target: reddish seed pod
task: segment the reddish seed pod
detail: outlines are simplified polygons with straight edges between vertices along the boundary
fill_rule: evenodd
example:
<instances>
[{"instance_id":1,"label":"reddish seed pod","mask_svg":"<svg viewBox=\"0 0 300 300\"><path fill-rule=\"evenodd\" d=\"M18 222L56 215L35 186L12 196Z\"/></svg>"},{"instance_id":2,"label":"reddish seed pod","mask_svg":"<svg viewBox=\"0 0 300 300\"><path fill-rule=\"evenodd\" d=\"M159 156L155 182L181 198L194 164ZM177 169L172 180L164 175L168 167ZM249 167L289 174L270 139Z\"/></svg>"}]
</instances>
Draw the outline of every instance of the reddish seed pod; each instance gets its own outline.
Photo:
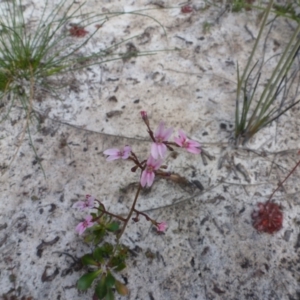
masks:
<instances>
[{"instance_id":1,"label":"reddish seed pod","mask_svg":"<svg viewBox=\"0 0 300 300\"><path fill-rule=\"evenodd\" d=\"M255 229L260 232L264 232L272 234L278 231L282 228L283 216L283 214L281 208L278 204L267 201L266 203L259 203L257 204L258 208L253 212L251 216L253 221L252 224Z\"/></svg>"},{"instance_id":2,"label":"reddish seed pod","mask_svg":"<svg viewBox=\"0 0 300 300\"><path fill-rule=\"evenodd\" d=\"M184 13L190 13L194 10L193 9L190 5L186 5L181 7L181 12Z\"/></svg>"}]
</instances>

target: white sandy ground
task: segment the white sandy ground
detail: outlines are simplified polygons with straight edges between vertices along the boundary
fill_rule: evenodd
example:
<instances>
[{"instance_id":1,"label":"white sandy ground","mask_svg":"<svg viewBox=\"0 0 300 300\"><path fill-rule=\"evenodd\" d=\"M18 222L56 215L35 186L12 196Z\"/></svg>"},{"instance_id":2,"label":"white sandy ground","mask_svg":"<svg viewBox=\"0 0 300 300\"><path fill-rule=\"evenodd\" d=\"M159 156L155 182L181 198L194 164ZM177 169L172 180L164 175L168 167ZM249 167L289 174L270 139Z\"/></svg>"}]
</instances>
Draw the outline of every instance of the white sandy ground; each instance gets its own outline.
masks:
<instances>
[{"instance_id":1,"label":"white sandy ground","mask_svg":"<svg viewBox=\"0 0 300 300\"><path fill-rule=\"evenodd\" d=\"M204 3L196 1L190 3L195 10L190 14L182 14L177 1L88 1L81 12L129 11L145 8L156 8L144 12L162 22L168 34L165 38L162 28L151 19L140 16L126 15L108 21L80 53L86 54L145 31L143 38L131 40L139 51L181 48L181 51L161 52L154 56L147 56L101 64L59 78L68 86L60 92L60 100L41 92L41 102L34 101L34 107L45 117L39 132L36 125L31 127L32 138L46 173L45 179L26 135L12 164L6 169L19 145L25 121L24 112L16 106L7 120L1 124L0 151L1 155L0 250L0 294L24 296L39 300L63 300L92 299L92 290L81 295L76 288L76 281L85 271L76 269L71 258L59 253L66 252L78 258L91 249L75 232L74 227L85 215L71 208L73 203L84 198L85 194L93 194L115 213L123 213L129 210L134 194L134 189L122 194L119 189L139 180L138 174L130 173L131 163L122 161L108 163L102 153L105 149L129 144L141 159L148 157L150 142L139 112L144 109L149 113L151 125L154 130L161 119L176 129L182 128L215 158L206 162L200 157L179 150L177 158L167 157L166 162L170 170L181 174L190 180L198 180L204 187L203 192L195 186L181 186L158 179L149 193L143 193L137 207L159 221L167 221L169 226L164 235L158 235L142 217L138 224L130 224L121 241L132 249L127 267L118 277L129 287L130 295L121 299L163 300L200 299L228 299L233 300L256 299L292 300L300 297L300 264L299 169L273 198L283 207L284 216L283 229L274 235L260 234L251 226L251 213L258 202L265 201L298 160L300 117L299 106L293 109L280 118L279 122L261 131L245 146L234 147L228 142L233 135L237 61L243 70L259 29L257 11L234 14L212 6L203 11ZM288 41L294 23L279 19L274 24L264 51L257 54L256 60L265 52L265 59L281 52ZM34 1L24 3L27 16L38 19L42 3ZM248 177L239 172L236 167L239 162L248 172ZM204 21L212 24L208 32L203 32ZM267 72L274 68L275 58L266 67ZM154 3L176 7L164 10ZM40 250L42 241L52 243ZM106 114L112 111L119 112L109 118ZM15 275L15 284L9 279ZM118 50L126 51L125 45ZM113 95L117 101L111 101Z\"/></svg>"}]
</instances>

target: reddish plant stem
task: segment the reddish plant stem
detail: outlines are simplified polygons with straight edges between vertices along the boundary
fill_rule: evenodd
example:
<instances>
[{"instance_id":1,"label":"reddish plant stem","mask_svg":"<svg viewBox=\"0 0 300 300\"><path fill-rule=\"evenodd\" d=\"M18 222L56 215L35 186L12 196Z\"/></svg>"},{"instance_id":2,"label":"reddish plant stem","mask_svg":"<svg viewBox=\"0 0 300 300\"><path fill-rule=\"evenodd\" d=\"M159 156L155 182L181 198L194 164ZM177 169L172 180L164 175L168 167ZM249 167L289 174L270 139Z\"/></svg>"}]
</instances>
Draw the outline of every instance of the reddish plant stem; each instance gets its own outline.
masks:
<instances>
[{"instance_id":1,"label":"reddish plant stem","mask_svg":"<svg viewBox=\"0 0 300 300\"><path fill-rule=\"evenodd\" d=\"M267 202L271 202L270 201L274 195L277 190L281 187L282 187L284 183L290 176L300 164L300 161L298 161L298 162L294 167L285 178L282 182L279 182L278 186L273 192L269 198Z\"/></svg>"},{"instance_id":2,"label":"reddish plant stem","mask_svg":"<svg viewBox=\"0 0 300 300\"><path fill-rule=\"evenodd\" d=\"M153 132L150 127L149 122L147 117L147 121L144 120L146 127L147 125L147 130L149 135L154 143L155 142L156 142Z\"/></svg>"},{"instance_id":3,"label":"reddish plant stem","mask_svg":"<svg viewBox=\"0 0 300 300\"><path fill-rule=\"evenodd\" d=\"M135 196L134 201L132 205L131 209L125 221L124 222L123 228L122 229L120 233L118 234L117 239L120 240L120 239L123 234L126 227L128 223L131 218L132 214L134 211L137 200L142 187L140 183L139 186Z\"/></svg>"},{"instance_id":4,"label":"reddish plant stem","mask_svg":"<svg viewBox=\"0 0 300 300\"><path fill-rule=\"evenodd\" d=\"M126 222L126 219L122 217L109 212L105 210L106 211L104 211L100 209L99 210L101 211L108 215L109 215L118 219L124 222Z\"/></svg>"},{"instance_id":5,"label":"reddish plant stem","mask_svg":"<svg viewBox=\"0 0 300 300\"><path fill-rule=\"evenodd\" d=\"M94 222L97 221L99 219L104 215L102 214L106 214L116 218L124 222L126 222L126 219L122 217L109 212L105 209L105 207L99 200L95 199L99 204L102 208L95 208L97 209L101 212L103 213L92 221Z\"/></svg>"},{"instance_id":6,"label":"reddish plant stem","mask_svg":"<svg viewBox=\"0 0 300 300\"><path fill-rule=\"evenodd\" d=\"M128 156L128 160L132 160L137 166L143 170L144 169L142 163L139 162L135 155L133 156L135 157L130 156L129 158Z\"/></svg>"},{"instance_id":7,"label":"reddish plant stem","mask_svg":"<svg viewBox=\"0 0 300 300\"><path fill-rule=\"evenodd\" d=\"M174 142L163 141L165 142L163 143L167 145L165 146L171 145L176 147L179 148L180 146Z\"/></svg>"},{"instance_id":8,"label":"reddish plant stem","mask_svg":"<svg viewBox=\"0 0 300 300\"><path fill-rule=\"evenodd\" d=\"M146 219L148 221L153 221L148 215L144 213L139 211L134 208L134 212L138 213L137 214L137 218L139 215L143 215Z\"/></svg>"}]
</instances>

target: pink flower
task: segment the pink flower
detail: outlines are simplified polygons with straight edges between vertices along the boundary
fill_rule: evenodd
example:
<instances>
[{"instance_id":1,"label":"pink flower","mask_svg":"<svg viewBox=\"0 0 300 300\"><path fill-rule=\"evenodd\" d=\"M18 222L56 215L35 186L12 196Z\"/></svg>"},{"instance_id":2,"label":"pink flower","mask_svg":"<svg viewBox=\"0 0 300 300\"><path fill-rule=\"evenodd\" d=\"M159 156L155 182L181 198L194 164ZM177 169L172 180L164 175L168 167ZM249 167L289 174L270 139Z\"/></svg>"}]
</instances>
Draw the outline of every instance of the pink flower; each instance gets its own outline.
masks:
<instances>
[{"instance_id":1,"label":"pink flower","mask_svg":"<svg viewBox=\"0 0 300 300\"><path fill-rule=\"evenodd\" d=\"M174 139L176 144L183 148L184 148L189 152L193 153L194 154L198 154L201 152L200 145L198 142L187 139L187 137L185 133L180 129L179 130L179 137L177 138L175 137Z\"/></svg>"},{"instance_id":2,"label":"pink flower","mask_svg":"<svg viewBox=\"0 0 300 300\"><path fill-rule=\"evenodd\" d=\"M147 184L148 187L150 187L153 183L155 175L155 170L159 169L162 163L162 160L155 160L150 154L150 156L147 161L145 170L142 173L140 182L143 188Z\"/></svg>"},{"instance_id":3,"label":"pink flower","mask_svg":"<svg viewBox=\"0 0 300 300\"><path fill-rule=\"evenodd\" d=\"M160 122L160 123L154 135L155 139L155 141L151 146L151 155L156 159L157 159L159 155L162 159L164 157L167 151L167 147L166 146L163 142L168 140L170 137L173 131L173 128L165 129L165 127L164 122Z\"/></svg>"},{"instance_id":4,"label":"pink flower","mask_svg":"<svg viewBox=\"0 0 300 300\"><path fill-rule=\"evenodd\" d=\"M90 215L88 215L83 222L82 222L77 225L75 230L80 234L78 235L82 235L83 232L88 228L94 225L94 222L92 222L92 216Z\"/></svg>"},{"instance_id":5,"label":"pink flower","mask_svg":"<svg viewBox=\"0 0 300 300\"><path fill-rule=\"evenodd\" d=\"M75 203L72 207L75 208L79 208L77 209L83 210L87 208L92 208L94 207L94 203L95 199L94 197L90 195L86 195L86 201L79 201Z\"/></svg>"},{"instance_id":6,"label":"pink flower","mask_svg":"<svg viewBox=\"0 0 300 300\"><path fill-rule=\"evenodd\" d=\"M165 231L167 227L167 223L165 222L160 222L162 223L158 223L156 224L157 228L157 231L160 232L164 232Z\"/></svg>"},{"instance_id":7,"label":"pink flower","mask_svg":"<svg viewBox=\"0 0 300 300\"><path fill-rule=\"evenodd\" d=\"M127 159L129 156L131 151L131 147L129 146L125 146L123 150L115 149L117 148L108 149L103 152L106 155L108 155L107 160L108 161L110 161L115 160L120 158L125 159Z\"/></svg>"}]
</instances>

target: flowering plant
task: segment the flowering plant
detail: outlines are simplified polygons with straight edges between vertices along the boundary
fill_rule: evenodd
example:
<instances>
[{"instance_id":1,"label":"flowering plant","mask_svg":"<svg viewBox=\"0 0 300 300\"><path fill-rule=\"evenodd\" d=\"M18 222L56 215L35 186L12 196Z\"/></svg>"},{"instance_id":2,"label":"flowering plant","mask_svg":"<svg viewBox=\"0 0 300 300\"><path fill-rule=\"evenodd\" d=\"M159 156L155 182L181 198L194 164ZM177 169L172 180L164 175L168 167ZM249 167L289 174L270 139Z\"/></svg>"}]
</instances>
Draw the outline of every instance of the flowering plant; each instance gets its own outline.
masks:
<instances>
[{"instance_id":1,"label":"flowering plant","mask_svg":"<svg viewBox=\"0 0 300 300\"><path fill-rule=\"evenodd\" d=\"M95 247L93 252L85 255L81 258L82 264L89 267L90 271L82 276L77 283L78 290L85 290L89 288L97 278L99 278L96 284L93 299L114 299L113 288L121 295L126 295L128 291L126 286L115 278L115 273L122 270L126 267L125 261L127 257L127 247L119 242L131 218L134 222L139 222L139 216L143 216L148 221L152 223L156 228L158 232L162 233L166 231L168 224L164 221L158 222L143 212L136 209L137 200L142 189L153 185L156 176L177 182L183 179L179 175L166 171L167 166L162 164L168 150L173 151L173 147L181 147L194 154L199 154L201 151L199 143L188 139L185 133L179 129L179 137L175 137L173 142L169 141L173 132L173 128L165 128L165 123L161 121L155 133L151 130L149 120L146 112L142 110L141 115L143 120L147 127L147 130L152 142L148 158L143 160L139 160L136 154L132 151L131 147L127 145L121 150L116 148L108 149L103 152L107 157L107 161L113 161L119 159L132 161L134 165L131 169L132 173L140 169L139 183L131 208L126 218L107 211L103 203L91 195L87 195L85 201L76 202L73 207L81 210L92 209L95 211L85 217L85 219L76 226L76 230L81 236L86 231L85 241L94 243ZM116 234L116 245L104 241L104 236L109 233Z\"/></svg>"}]
</instances>

